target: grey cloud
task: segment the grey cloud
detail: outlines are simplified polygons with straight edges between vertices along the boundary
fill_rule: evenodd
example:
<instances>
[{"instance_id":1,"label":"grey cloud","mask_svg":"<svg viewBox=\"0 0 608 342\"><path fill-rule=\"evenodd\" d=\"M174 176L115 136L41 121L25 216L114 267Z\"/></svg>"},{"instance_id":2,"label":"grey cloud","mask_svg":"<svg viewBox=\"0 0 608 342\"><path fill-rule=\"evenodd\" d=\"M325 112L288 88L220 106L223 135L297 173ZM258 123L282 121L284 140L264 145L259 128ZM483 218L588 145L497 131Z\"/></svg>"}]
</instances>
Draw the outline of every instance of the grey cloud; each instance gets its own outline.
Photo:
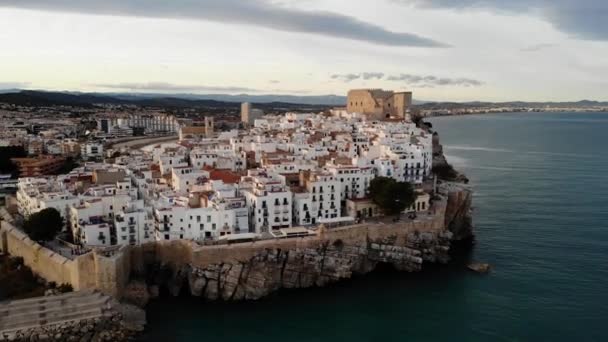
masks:
<instances>
[{"instance_id":1,"label":"grey cloud","mask_svg":"<svg viewBox=\"0 0 608 342\"><path fill-rule=\"evenodd\" d=\"M94 84L95 87L110 89L115 89L133 91L142 91L165 92L225 92L229 93L244 92L259 92L260 90L251 88L230 86L217 86L195 85L180 85L162 82L150 82L148 83L129 83L107 84Z\"/></svg>"},{"instance_id":2,"label":"grey cloud","mask_svg":"<svg viewBox=\"0 0 608 342\"><path fill-rule=\"evenodd\" d=\"M423 75L403 74L393 75L387 77L387 81L394 81L403 82L410 86L423 87L448 86L473 87L482 86L484 83L478 80L467 78L454 78L438 77L431 75L421 76Z\"/></svg>"},{"instance_id":3,"label":"grey cloud","mask_svg":"<svg viewBox=\"0 0 608 342\"><path fill-rule=\"evenodd\" d=\"M420 88L424 87L447 86L476 87L485 84L481 81L468 78L453 78L439 77L431 75L398 74L394 75L385 75L385 73L379 72L366 72L357 74L352 73L342 74L336 74L330 75L330 79L346 82L351 82L358 79L367 80L375 79L396 82L403 82L410 86L415 86Z\"/></svg>"},{"instance_id":4,"label":"grey cloud","mask_svg":"<svg viewBox=\"0 0 608 342\"><path fill-rule=\"evenodd\" d=\"M354 80L362 78L360 74L334 74L330 76L331 79L340 80L346 82L350 82Z\"/></svg>"},{"instance_id":5,"label":"grey cloud","mask_svg":"<svg viewBox=\"0 0 608 342\"><path fill-rule=\"evenodd\" d=\"M377 79L381 79L384 77L384 73L380 72L366 72L361 75L361 76L364 80Z\"/></svg>"},{"instance_id":6,"label":"grey cloud","mask_svg":"<svg viewBox=\"0 0 608 342\"><path fill-rule=\"evenodd\" d=\"M393 0L401 3L414 4L418 6L427 7L462 9L492 9L500 11L521 14L529 13L533 15L538 15L549 22L557 29L579 39L594 40L608 40L608 1L604 0Z\"/></svg>"},{"instance_id":7,"label":"grey cloud","mask_svg":"<svg viewBox=\"0 0 608 342\"><path fill-rule=\"evenodd\" d=\"M322 35L337 38L342 38L381 45L396 46L431 47L446 47L447 45L425 37L410 33L393 32L375 24L362 21L354 17L326 11L305 11L262 0L101 0L1 0L0 7L6 7L50 11L86 13L86 14L185 19L203 20L216 22L251 25L275 30Z\"/></svg>"},{"instance_id":8,"label":"grey cloud","mask_svg":"<svg viewBox=\"0 0 608 342\"><path fill-rule=\"evenodd\" d=\"M359 79L368 80L372 80L374 79L379 80L383 78L384 78L385 74L381 72L362 72L364 73L356 74L352 73L344 74L334 74L330 76L331 79L344 81L345 82L350 82Z\"/></svg>"},{"instance_id":9,"label":"grey cloud","mask_svg":"<svg viewBox=\"0 0 608 342\"><path fill-rule=\"evenodd\" d=\"M269 83L272 84L278 84L281 82L278 80L270 80Z\"/></svg>"}]
</instances>

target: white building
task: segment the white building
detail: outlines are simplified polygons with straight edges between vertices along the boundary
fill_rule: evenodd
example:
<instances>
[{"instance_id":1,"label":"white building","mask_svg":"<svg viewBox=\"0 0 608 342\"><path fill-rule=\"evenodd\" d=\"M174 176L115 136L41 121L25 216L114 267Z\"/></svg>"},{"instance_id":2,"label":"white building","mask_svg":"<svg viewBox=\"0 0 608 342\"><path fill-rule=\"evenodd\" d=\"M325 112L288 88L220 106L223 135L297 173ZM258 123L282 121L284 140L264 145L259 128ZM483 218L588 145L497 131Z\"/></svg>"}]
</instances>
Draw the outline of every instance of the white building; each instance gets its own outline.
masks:
<instances>
[{"instance_id":1,"label":"white building","mask_svg":"<svg viewBox=\"0 0 608 342\"><path fill-rule=\"evenodd\" d=\"M258 170L249 170L249 175L243 178L241 191L245 198L249 211L249 220L254 232L257 233L267 232L278 229L291 227L292 223L292 194L286 185L282 183L278 177L268 174L264 171Z\"/></svg>"},{"instance_id":2,"label":"white building","mask_svg":"<svg viewBox=\"0 0 608 342\"><path fill-rule=\"evenodd\" d=\"M84 160L93 159L99 159L103 158L103 153L104 149L102 143L94 142L88 142L81 145L81 155Z\"/></svg>"}]
</instances>

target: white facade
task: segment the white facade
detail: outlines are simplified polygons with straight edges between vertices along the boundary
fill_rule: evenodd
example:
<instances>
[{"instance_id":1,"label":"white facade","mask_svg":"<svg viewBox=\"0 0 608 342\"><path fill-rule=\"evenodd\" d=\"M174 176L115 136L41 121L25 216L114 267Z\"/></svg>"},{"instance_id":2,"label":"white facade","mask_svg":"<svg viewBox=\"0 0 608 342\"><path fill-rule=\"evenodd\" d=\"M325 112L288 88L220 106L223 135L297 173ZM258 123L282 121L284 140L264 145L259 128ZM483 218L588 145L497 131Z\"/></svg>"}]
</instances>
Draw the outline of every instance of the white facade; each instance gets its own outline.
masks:
<instances>
[{"instance_id":1,"label":"white facade","mask_svg":"<svg viewBox=\"0 0 608 342\"><path fill-rule=\"evenodd\" d=\"M90 143L85 143L81 145L81 155L83 159L87 160L93 158L95 159L103 157L103 153L104 149L102 143L88 142Z\"/></svg>"},{"instance_id":2,"label":"white facade","mask_svg":"<svg viewBox=\"0 0 608 342\"><path fill-rule=\"evenodd\" d=\"M245 177L245 182L249 183L247 188L242 189L242 193L246 199L249 212L249 220L254 232L257 233L267 232L278 229L291 227L292 223L292 192L276 177L261 173L251 175L250 169L250 176Z\"/></svg>"}]
</instances>

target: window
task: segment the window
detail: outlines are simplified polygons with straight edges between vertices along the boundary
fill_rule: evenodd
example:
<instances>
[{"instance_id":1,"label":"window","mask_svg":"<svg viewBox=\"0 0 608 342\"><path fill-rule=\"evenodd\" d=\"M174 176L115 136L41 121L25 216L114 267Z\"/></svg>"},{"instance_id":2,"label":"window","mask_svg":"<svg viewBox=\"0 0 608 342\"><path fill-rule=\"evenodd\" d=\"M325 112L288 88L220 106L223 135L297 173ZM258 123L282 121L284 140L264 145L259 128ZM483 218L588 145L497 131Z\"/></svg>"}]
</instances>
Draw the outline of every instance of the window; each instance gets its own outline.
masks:
<instances>
[{"instance_id":1,"label":"window","mask_svg":"<svg viewBox=\"0 0 608 342\"><path fill-rule=\"evenodd\" d=\"M197 216L196 219L197 222L200 222L201 221L201 217L199 216Z\"/></svg>"}]
</instances>

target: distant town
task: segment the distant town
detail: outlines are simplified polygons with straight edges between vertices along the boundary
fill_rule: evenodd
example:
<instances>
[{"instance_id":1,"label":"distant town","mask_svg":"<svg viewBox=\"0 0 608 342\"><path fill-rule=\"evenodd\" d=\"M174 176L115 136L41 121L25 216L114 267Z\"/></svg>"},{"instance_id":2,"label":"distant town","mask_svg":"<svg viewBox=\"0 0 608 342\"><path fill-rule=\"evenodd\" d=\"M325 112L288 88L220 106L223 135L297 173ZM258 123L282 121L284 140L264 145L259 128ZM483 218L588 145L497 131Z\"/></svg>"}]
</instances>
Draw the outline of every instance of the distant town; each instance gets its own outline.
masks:
<instances>
[{"instance_id":1,"label":"distant town","mask_svg":"<svg viewBox=\"0 0 608 342\"><path fill-rule=\"evenodd\" d=\"M418 128L411 118L412 94L371 89L349 91L347 106L328 109L318 113L290 112L269 115L249 102L241 105L240 116L216 115L195 118L185 114L169 114L159 109L150 110L134 106L107 105L93 109L70 109L63 106L39 107L4 105L0 111L3 129L0 133L0 143L5 154L14 153L4 171L14 170L1 177L7 206L22 222L44 209L55 208L65 223L61 239L72 253L85 251L90 248L140 244L161 240L190 239L200 241L227 239L237 240L311 233L307 230L320 224L343 225L382 215L382 209L369 197L370 185L375 177L385 177L413 185L417 195L405 210L412 213L429 211L431 192L423 187L424 181L432 181L433 135L426 126Z\"/></svg>"},{"instance_id":2,"label":"distant town","mask_svg":"<svg viewBox=\"0 0 608 342\"><path fill-rule=\"evenodd\" d=\"M320 286L370 272L382 262L404 271L420 271L424 263L448 263L451 242L472 242L471 191L466 177L447 164L438 135L412 105L412 93L372 89L349 90L346 106L294 108L292 104L276 103L264 106L244 101L235 114L232 106L200 107L167 106L122 104L2 105L0 137L0 262L7 271L1 290L10 298L48 297L46 306L31 306L28 300L9 302L4 308L10 320L0 320L0 337L27 341L30 334L86 336L90 329L109 336L106 340L126 340L141 330L146 318L141 308L163 288L175 296L183 292L209 299L242 300L261 298L280 288Z\"/></svg>"}]
</instances>

